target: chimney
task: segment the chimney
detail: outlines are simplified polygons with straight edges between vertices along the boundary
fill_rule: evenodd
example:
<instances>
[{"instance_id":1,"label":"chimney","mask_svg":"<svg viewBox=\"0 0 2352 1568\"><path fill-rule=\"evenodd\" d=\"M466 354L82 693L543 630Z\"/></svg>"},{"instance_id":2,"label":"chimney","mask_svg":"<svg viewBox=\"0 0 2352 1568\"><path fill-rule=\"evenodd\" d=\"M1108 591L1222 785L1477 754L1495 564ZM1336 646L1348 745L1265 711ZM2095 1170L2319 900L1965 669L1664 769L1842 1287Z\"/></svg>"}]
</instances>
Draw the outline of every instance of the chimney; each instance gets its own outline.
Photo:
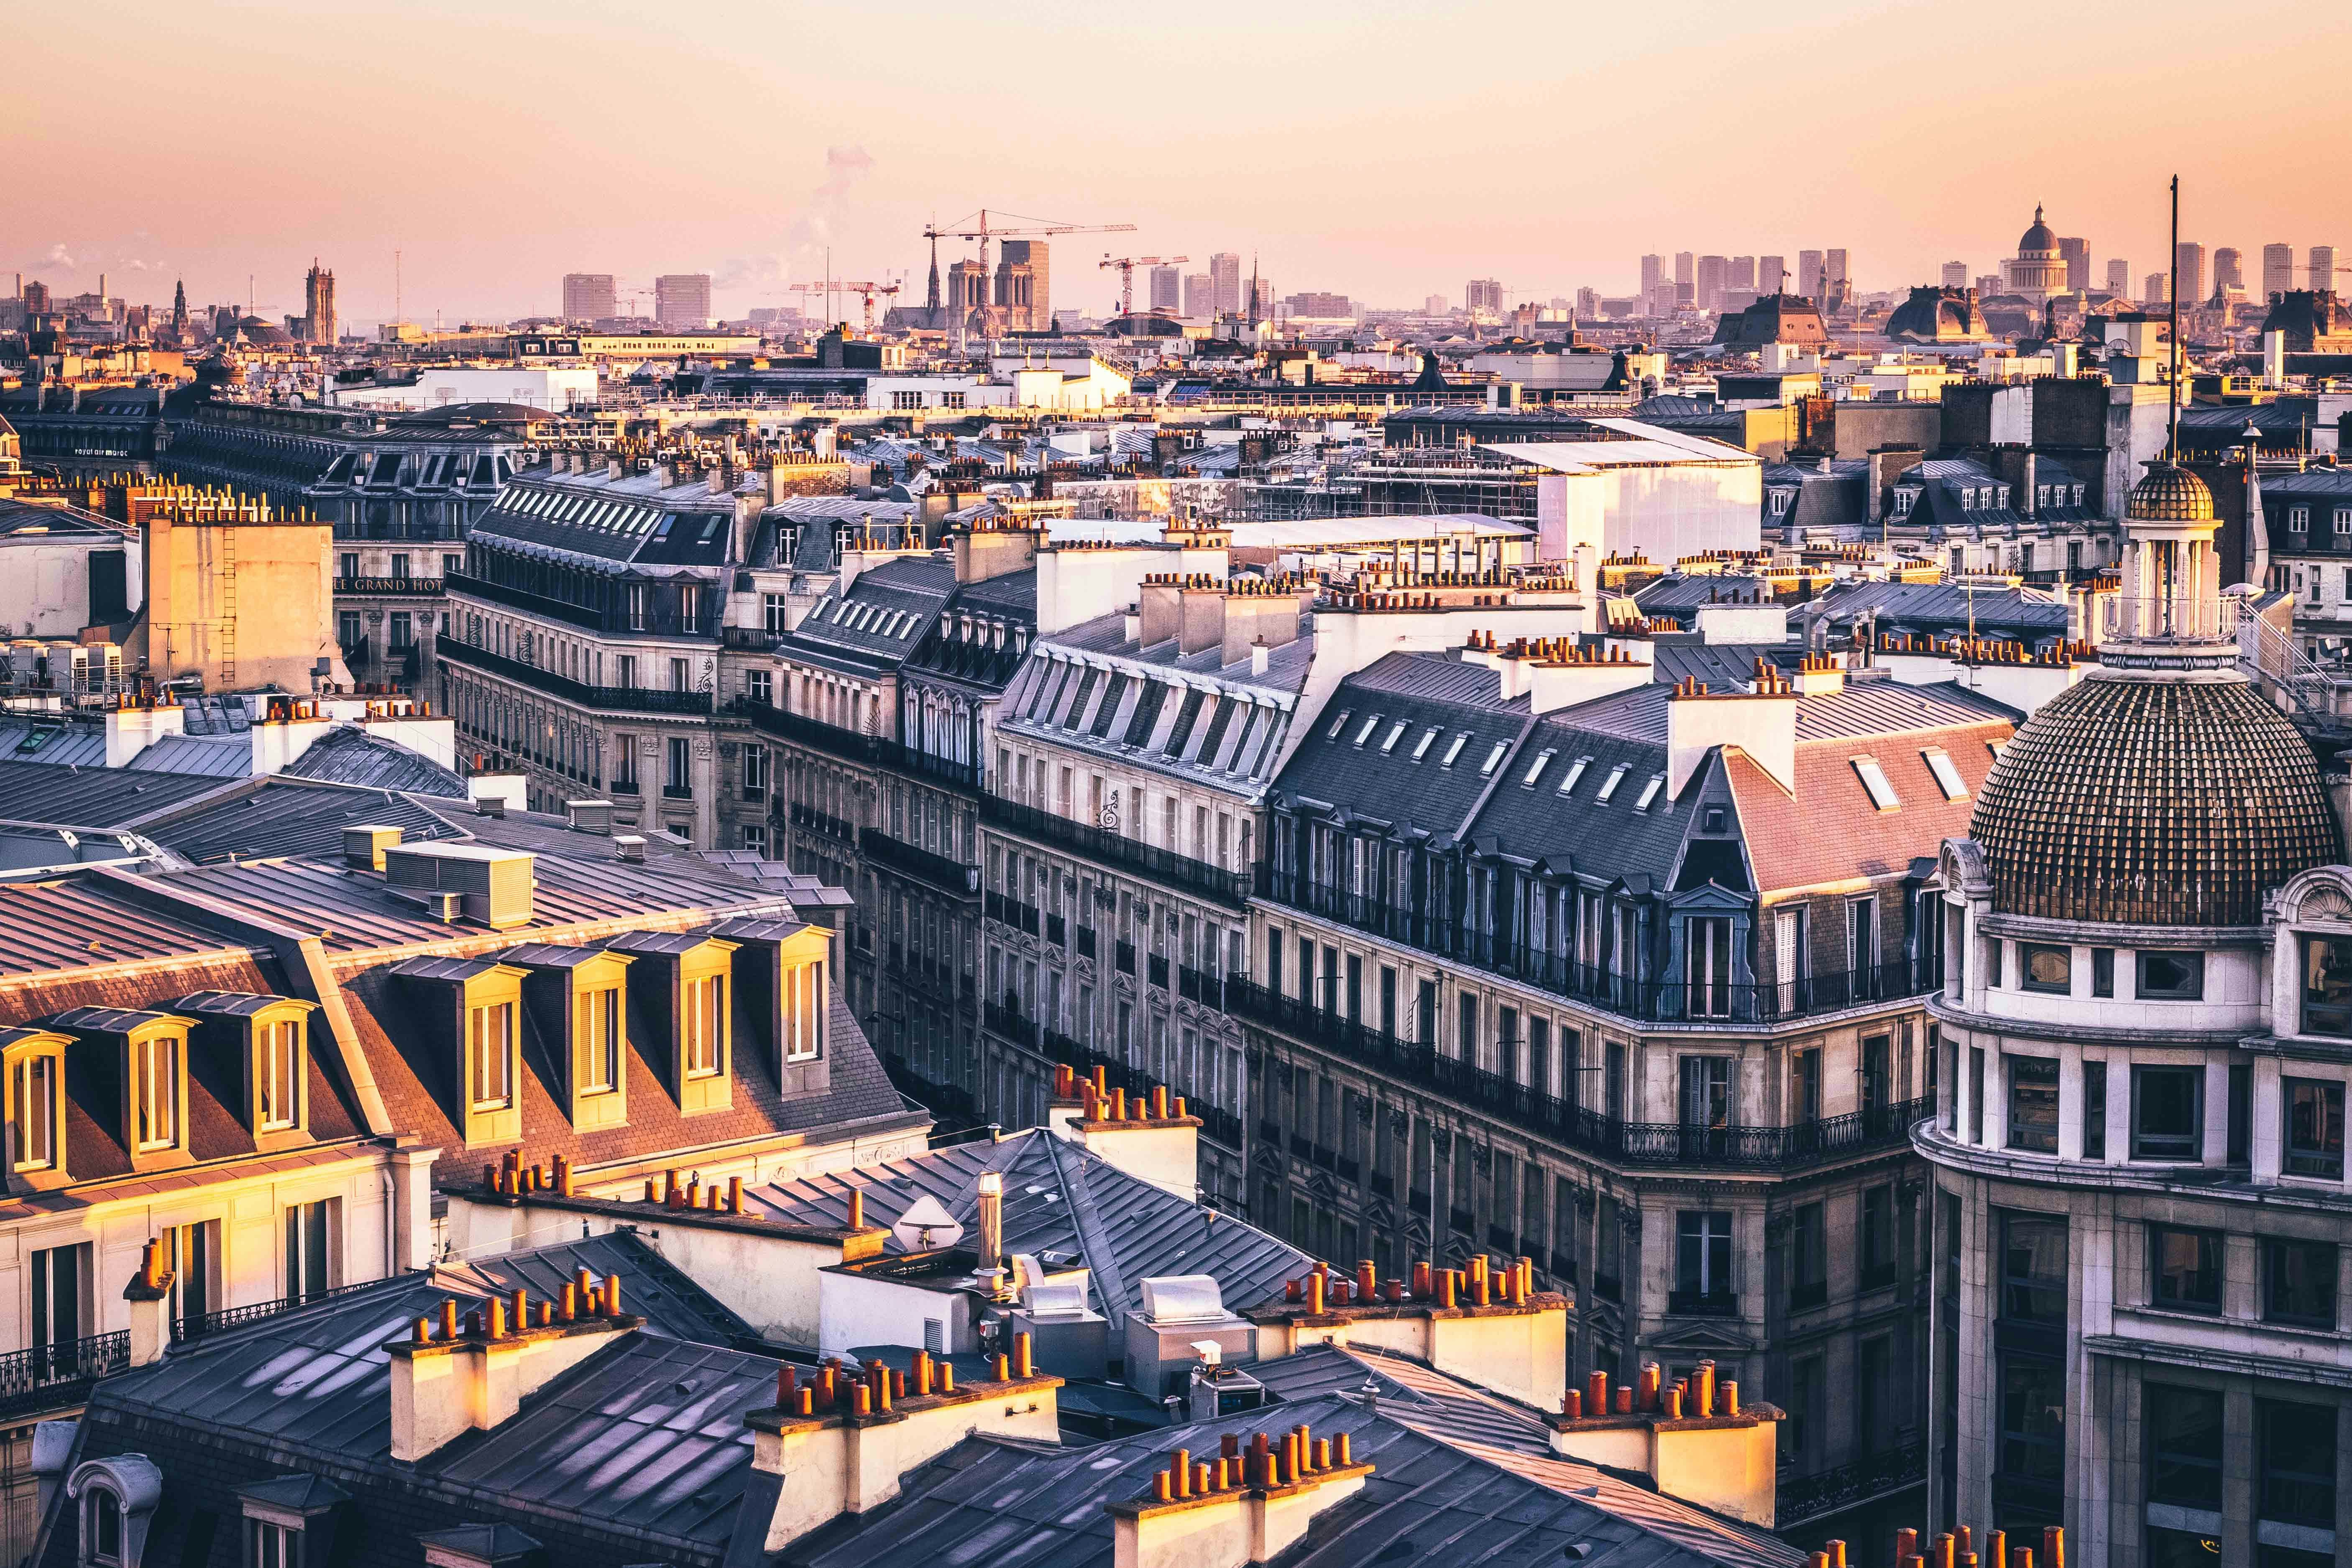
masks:
<instances>
[{"instance_id":1,"label":"chimney","mask_svg":"<svg viewBox=\"0 0 2352 1568\"><path fill-rule=\"evenodd\" d=\"M410 1334L388 1345L391 1377L391 1453L394 1459L415 1464L469 1429L492 1430L518 1412L523 1400L555 1377L641 1325L643 1319L621 1314L621 1279L613 1275L583 1303L567 1292L574 1315L566 1319L556 1302L531 1303L523 1290L489 1298L459 1322L456 1300L445 1301L439 1318L418 1318Z\"/></svg>"},{"instance_id":2,"label":"chimney","mask_svg":"<svg viewBox=\"0 0 2352 1568\"><path fill-rule=\"evenodd\" d=\"M1737 745L1783 789L1794 794L1797 692L1793 683L1776 670L1759 669L1753 693L1709 694L1704 683L1685 680L1675 685L1667 707L1668 754L1667 795L1677 796L1712 748Z\"/></svg>"},{"instance_id":3,"label":"chimney","mask_svg":"<svg viewBox=\"0 0 2352 1568\"><path fill-rule=\"evenodd\" d=\"M1223 665L1232 665L1246 655L1252 658L1254 674L1265 672L1258 663L1258 649L1282 647L1297 639L1301 622L1301 601L1297 594L1287 591L1261 591L1243 585L1249 580L1243 579L1226 595L1223 607Z\"/></svg>"},{"instance_id":4,"label":"chimney","mask_svg":"<svg viewBox=\"0 0 2352 1568\"><path fill-rule=\"evenodd\" d=\"M1160 574L1146 578L1139 588L1139 604L1140 625L1138 639L1141 647L1153 647L1178 636L1181 625L1181 579L1171 574Z\"/></svg>"},{"instance_id":5,"label":"chimney","mask_svg":"<svg viewBox=\"0 0 2352 1568\"><path fill-rule=\"evenodd\" d=\"M1084 1107L1077 1118L1058 1124L1060 1133L1129 1174L1147 1181L1189 1202L1198 1197L1198 1132L1202 1121L1187 1113L1183 1097L1171 1098L1164 1084L1130 1099L1123 1089L1112 1089L1106 1099L1095 1081L1080 1080Z\"/></svg>"},{"instance_id":6,"label":"chimney","mask_svg":"<svg viewBox=\"0 0 2352 1568\"><path fill-rule=\"evenodd\" d=\"M402 843L403 829L394 826L367 825L346 826L343 831L344 861L350 868L382 872L385 868L385 850Z\"/></svg>"},{"instance_id":7,"label":"chimney","mask_svg":"<svg viewBox=\"0 0 2352 1568\"><path fill-rule=\"evenodd\" d=\"M1633 1389L1620 1388L1615 1407L1610 1409L1606 1373L1593 1373L1588 1388L1569 1390L1553 1406L1551 1447L1562 1457L1642 1475L1661 1492L1769 1531L1776 1526L1777 1424L1783 1413L1768 1404L1742 1404L1737 1383L1716 1384L1714 1362L1702 1360L1687 1382L1665 1386L1657 1363L1646 1363Z\"/></svg>"},{"instance_id":8,"label":"chimney","mask_svg":"<svg viewBox=\"0 0 2352 1568\"><path fill-rule=\"evenodd\" d=\"M613 820L613 803L606 799L574 799L567 801L566 809L570 826L573 831L603 835L610 832Z\"/></svg>"},{"instance_id":9,"label":"chimney","mask_svg":"<svg viewBox=\"0 0 2352 1568\"><path fill-rule=\"evenodd\" d=\"M1827 653L1813 653L1801 658L1792 683L1801 697L1843 692L1845 685L1845 671L1843 664L1836 656Z\"/></svg>"},{"instance_id":10,"label":"chimney","mask_svg":"<svg viewBox=\"0 0 2352 1568\"><path fill-rule=\"evenodd\" d=\"M1539 715L1651 683L1655 672L1652 665L1633 658L1623 648L1586 649L1574 646L1570 639L1561 639L1558 656L1531 662L1522 673L1533 714Z\"/></svg>"},{"instance_id":11,"label":"chimney","mask_svg":"<svg viewBox=\"0 0 2352 1568\"><path fill-rule=\"evenodd\" d=\"M1535 1290L1531 1258L1495 1267L1483 1256L1473 1256L1465 1270L1430 1270L1417 1264L1412 1280L1378 1281L1371 1260L1360 1262L1352 1278L1327 1272L1325 1265L1287 1284L1285 1296L1243 1313L1255 1327L1255 1360L1265 1363L1317 1343L1354 1344L1401 1353L1542 1410L1558 1410L1566 1389L1567 1300L1562 1294Z\"/></svg>"},{"instance_id":12,"label":"chimney","mask_svg":"<svg viewBox=\"0 0 2352 1568\"><path fill-rule=\"evenodd\" d=\"M1002 1268L1004 1247L1003 1218L1003 1175L992 1170L982 1174L977 1184L977 1250L982 1272Z\"/></svg>"},{"instance_id":13,"label":"chimney","mask_svg":"<svg viewBox=\"0 0 2352 1568\"><path fill-rule=\"evenodd\" d=\"M1226 596L1221 585L1203 581L1181 588L1178 598L1180 655L1191 655L1213 647L1223 648L1225 638Z\"/></svg>"},{"instance_id":14,"label":"chimney","mask_svg":"<svg viewBox=\"0 0 2352 1568\"><path fill-rule=\"evenodd\" d=\"M1318 1439L1304 1424L1285 1432L1226 1436L1217 1455L1197 1458L1184 1448L1174 1449L1145 1495L1108 1504L1114 1529L1114 1561L1118 1568L1239 1568L1276 1560L1306 1536L1318 1515L1360 1492L1374 1467L1355 1460L1349 1432Z\"/></svg>"}]
</instances>

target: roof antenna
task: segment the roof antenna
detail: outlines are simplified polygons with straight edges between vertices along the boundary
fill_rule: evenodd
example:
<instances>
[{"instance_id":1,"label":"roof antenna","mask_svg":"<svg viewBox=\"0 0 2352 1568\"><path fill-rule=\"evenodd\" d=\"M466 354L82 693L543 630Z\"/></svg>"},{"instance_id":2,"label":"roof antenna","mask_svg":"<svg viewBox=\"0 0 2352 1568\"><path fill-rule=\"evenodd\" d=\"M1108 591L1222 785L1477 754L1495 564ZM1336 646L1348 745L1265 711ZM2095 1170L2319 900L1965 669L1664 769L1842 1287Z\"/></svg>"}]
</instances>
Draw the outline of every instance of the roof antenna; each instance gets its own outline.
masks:
<instances>
[{"instance_id":1,"label":"roof antenna","mask_svg":"<svg viewBox=\"0 0 2352 1568\"><path fill-rule=\"evenodd\" d=\"M2169 296L2169 331L2171 352L2171 368L2167 464L2177 465L2179 460L2178 436L2180 388L2179 302L2179 178L2176 173L2170 183L2170 217L2172 247Z\"/></svg>"}]
</instances>

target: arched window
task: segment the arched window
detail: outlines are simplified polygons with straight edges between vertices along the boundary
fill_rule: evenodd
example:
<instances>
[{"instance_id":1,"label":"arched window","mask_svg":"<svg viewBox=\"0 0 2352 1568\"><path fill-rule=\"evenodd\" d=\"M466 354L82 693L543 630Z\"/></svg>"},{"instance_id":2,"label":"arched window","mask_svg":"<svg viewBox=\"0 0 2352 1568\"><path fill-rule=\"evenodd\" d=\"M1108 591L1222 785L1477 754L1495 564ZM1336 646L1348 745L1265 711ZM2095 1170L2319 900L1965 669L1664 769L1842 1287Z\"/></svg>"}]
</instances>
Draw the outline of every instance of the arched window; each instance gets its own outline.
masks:
<instances>
[{"instance_id":1,"label":"arched window","mask_svg":"<svg viewBox=\"0 0 2352 1568\"><path fill-rule=\"evenodd\" d=\"M81 1552L83 1563L112 1567L122 1563L123 1537L123 1510L121 1497L110 1487L94 1484L86 1489L82 1500L81 1531Z\"/></svg>"},{"instance_id":2,"label":"arched window","mask_svg":"<svg viewBox=\"0 0 2352 1568\"><path fill-rule=\"evenodd\" d=\"M84 1568L139 1568L150 1522L161 1494L161 1473L143 1455L131 1454L84 1462L69 1477L66 1490L77 1510L79 1545L77 1561Z\"/></svg>"}]
</instances>

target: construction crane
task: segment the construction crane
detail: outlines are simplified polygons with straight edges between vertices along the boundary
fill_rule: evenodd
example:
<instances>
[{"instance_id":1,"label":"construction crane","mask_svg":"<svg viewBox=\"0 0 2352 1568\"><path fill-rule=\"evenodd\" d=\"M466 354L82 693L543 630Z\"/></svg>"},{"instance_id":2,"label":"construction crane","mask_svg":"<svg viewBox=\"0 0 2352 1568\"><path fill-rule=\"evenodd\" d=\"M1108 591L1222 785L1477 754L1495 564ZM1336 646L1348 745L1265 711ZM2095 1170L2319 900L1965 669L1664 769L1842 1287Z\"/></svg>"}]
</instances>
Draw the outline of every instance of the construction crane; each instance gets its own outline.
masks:
<instances>
[{"instance_id":1,"label":"construction crane","mask_svg":"<svg viewBox=\"0 0 2352 1568\"><path fill-rule=\"evenodd\" d=\"M1189 257L1133 257L1113 258L1107 254L1099 265L1101 268L1115 268L1119 272L1121 315L1132 314L1132 272L1138 267L1181 265L1189 261Z\"/></svg>"},{"instance_id":2,"label":"construction crane","mask_svg":"<svg viewBox=\"0 0 2352 1568\"><path fill-rule=\"evenodd\" d=\"M870 331L875 326L875 303L877 296L895 296L904 286L898 282L884 283L835 279L829 282L807 282L789 285L790 291L829 296L826 310L830 315L830 295L837 290L862 294L864 327Z\"/></svg>"},{"instance_id":3,"label":"construction crane","mask_svg":"<svg viewBox=\"0 0 2352 1568\"><path fill-rule=\"evenodd\" d=\"M999 215L1017 219L1021 226L999 226L992 225L988 209L981 209L975 216L944 227L928 224L923 231L925 237L934 242L942 237L964 238L977 241L979 247L978 260L983 271L989 267L988 245L993 238L1024 237L1076 233L1102 233L1134 232L1136 226L1129 223L1100 225L1071 225L1007 214Z\"/></svg>"}]
</instances>

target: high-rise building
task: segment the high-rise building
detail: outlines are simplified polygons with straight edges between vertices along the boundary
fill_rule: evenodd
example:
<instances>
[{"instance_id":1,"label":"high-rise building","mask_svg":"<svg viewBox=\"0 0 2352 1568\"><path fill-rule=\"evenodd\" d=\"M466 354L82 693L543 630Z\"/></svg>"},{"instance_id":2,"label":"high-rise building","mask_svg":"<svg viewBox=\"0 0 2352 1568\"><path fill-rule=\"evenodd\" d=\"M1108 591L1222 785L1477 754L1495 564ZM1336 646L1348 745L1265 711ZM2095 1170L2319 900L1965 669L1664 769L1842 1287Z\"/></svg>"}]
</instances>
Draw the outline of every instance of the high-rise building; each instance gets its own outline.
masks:
<instances>
[{"instance_id":1,"label":"high-rise building","mask_svg":"<svg viewBox=\"0 0 2352 1568\"><path fill-rule=\"evenodd\" d=\"M1679 252L1675 254L1675 280L1677 303L1692 303L1695 298L1695 286L1694 252Z\"/></svg>"},{"instance_id":2,"label":"high-rise building","mask_svg":"<svg viewBox=\"0 0 2352 1568\"><path fill-rule=\"evenodd\" d=\"M2206 298L2206 248L2201 243L2183 241L2176 246L2175 268L2178 277L2179 300L2184 307L2200 303Z\"/></svg>"},{"instance_id":3,"label":"high-rise building","mask_svg":"<svg viewBox=\"0 0 2352 1568\"><path fill-rule=\"evenodd\" d=\"M1696 258L1694 284L1693 302L1704 310L1717 310L1721 309L1729 265L1727 258L1718 255L1703 255Z\"/></svg>"},{"instance_id":4,"label":"high-rise building","mask_svg":"<svg viewBox=\"0 0 2352 1568\"><path fill-rule=\"evenodd\" d=\"M1431 316L1441 316L1450 314L1450 308L1446 296L1440 294L1432 294L1425 297L1424 305L1424 314Z\"/></svg>"},{"instance_id":5,"label":"high-rise building","mask_svg":"<svg viewBox=\"0 0 2352 1568\"><path fill-rule=\"evenodd\" d=\"M2242 292L2245 284L2242 252L2236 247L2225 247L2216 249L2213 258L2213 292L2217 298L2233 289Z\"/></svg>"},{"instance_id":6,"label":"high-rise building","mask_svg":"<svg viewBox=\"0 0 2352 1568\"><path fill-rule=\"evenodd\" d=\"M2294 247L2287 243L2271 243L2264 246L2263 253L2263 292L2265 300L2270 300L2294 288Z\"/></svg>"},{"instance_id":7,"label":"high-rise building","mask_svg":"<svg viewBox=\"0 0 2352 1568\"><path fill-rule=\"evenodd\" d=\"M1049 247L1045 240L1009 239L999 242L998 287L1002 294L1011 281L1010 268L1027 267L1026 309L1013 319L1013 326L1035 331L1052 330ZM1013 300L1002 297L999 302L1013 308Z\"/></svg>"},{"instance_id":8,"label":"high-rise building","mask_svg":"<svg viewBox=\"0 0 2352 1568\"><path fill-rule=\"evenodd\" d=\"M1975 285L1980 297L1989 298L2007 291L2001 275L1996 274L1978 275L1975 280Z\"/></svg>"},{"instance_id":9,"label":"high-rise building","mask_svg":"<svg viewBox=\"0 0 2352 1568\"><path fill-rule=\"evenodd\" d=\"M1181 300L1181 291L1182 276L1175 266L1160 266L1152 268L1150 274L1150 307L1152 311L1174 313L1180 310Z\"/></svg>"},{"instance_id":10,"label":"high-rise building","mask_svg":"<svg viewBox=\"0 0 2352 1568\"><path fill-rule=\"evenodd\" d=\"M1964 289L1968 287L1969 275L1967 262L1963 260L1953 260L1942 263L1940 281L1942 287L1949 289Z\"/></svg>"},{"instance_id":11,"label":"high-rise building","mask_svg":"<svg viewBox=\"0 0 2352 1568\"><path fill-rule=\"evenodd\" d=\"M1502 313L1504 289L1498 279L1472 279L1465 287L1465 310L1475 316L1481 314L1498 316Z\"/></svg>"},{"instance_id":12,"label":"high-rise building","mask_svg":"<svg viewBox=\"0 0 2352 1568\"><path fill-rule=\"evenodd\" d=\"M1772 294L1786 292L1790 282L1783 255L1765 255L1759 259L1758 288L1762 294Z\"/></svg>"},{"instance_id":13,"label":"high-rise building","mask_svg":"<svg viewBox=\"0 0 2352 1568\"><path fill-rule=\"evenodd\" d=\"M1210 273L1192 273L1184 275L1182 314L1189 319L1206 319L1213 315L1215 310L1213 280Z\"/></svg>"},{"instance_id":14,"label":"high-rise building","mask_svg":"<svg viewBox=\"0 0 2352 1568\"><path fill-rule=\"evenodd\" d=\"M2314 246L2309 249L2306 286L2310 290L2323 294L2333 291L2336 286L2336 249L2332 246Z\"/></svg>"},{"instance_id":15,"label":"high-rise building","mask_svg":"<svg viewBox=\"0 0 2352 1568\"><path fill-rule=\"evenodd\" d=\"M1726 285L1727 289L1754 291L1758 289L1757 259L1751 256L1731 258Z\"/></svg>"},{"instance_id":16,"label":"high-rise building","mask_svg":"<svg viewBox=\"0 0 2352 1568\"><path fill-rule=\"evenodd\" d=\"M1215 313L1238 315L1243 310L1243 259L1237 253L1219 252L1209 258L1210 274L1213 280L1213 307Z\"/></svg>"},{"instance_id":17,"label":"high-rise building","mask_svg":"<svg viewBox=\"0 0 2352 1568\"><path fill-rule=\"evenodd\" d=\"M562 283L562 315L567 321L589 322L619 315L615 279L610 274L570 273L564 276Z\"/></svg>"},{"instance_id":18,"label":"high-rise building","mask_svg":"<svg viewBox=\"0 0 2352 1568\"><path fill-rule=\"evenodd\" d=\"M2080 293L2087 291L2091 286L2092 261L2086 238L2082 237L2060 237L2057 243L2060 256L2066 268L2066 288L2070 292Z\"/></svg>"},{"instance_id":19,"label":"high-rise building","mask_svg":"<svg viewBox=\"0 0 2352 1568\"><path fill-rule=\"evenodd\" d=\"M1599 320L1601 313L1600 295L1597 289L1590 287L1580 287L1576 292L1574 308L1577 321L1589 322Z\"/></svg>"},{"instance_id":20,"label":"high-rise building","mask_svg":"<svg viewBox=\"0 0 2352 1568\"><path fill-rule=\"evenodd\" d=\"M1797 292L1801 296L1814 301L1817 305L1821 302L1823 268L1823 253L1817 249L1806 249L1799 252Z\"/></svg>"},{"instance_id":21,"label":"high-rise building","mask_svg":"<svg viewBox=\"0 0 2352 1568\"><path fill-rule=\"evenodd\" d=\"M2130 289L2130 272L2127 258L2115 258L2108 262L2106 269L2106 290L2117 298L2128 299Z\"/></svg>"},{"instance_id":22,"label":"high-rise building","mask_svg":"<svg viewBox=\"0 0 2352 1568\"><path fill-rule=\"evenodd\" d=\"M1664 257L1657 254L1647 254L1641 258L1641 277L1640 292L1645 300L1654 293L1664 279Z\"/></svg>"},{"instance_id":23,"label":"high-rise building","mask_svg":"<svg viewBox=\"0 0 2352 1568\"><path fill-rule=\"evenodd\" d=\"M338 333L334 273L321 268L315 259L306 277L305 341L315 343L332 344L337 341Z\"/></svg>"},{"instance_id":24,"label":"high-rise building","mask_svg":"<svg viewBox=\"0 0 2352 1568\"><path fill-rule=\"evenodd\" d=\"M1828 248L1823 252L1823 292L1842 302L1852 293L1852 283L1848 263L1848 251L1843 248Z\"/></svg>"},{"instance_id":25,"label":"high-rise building","mask_svg":"<svg viewBox=\"0 0 2352 1568\"><path fill-rule=\"evenodd\" d=\"M662 275L655 279L656 322L662 327L699 330L708 326L711 319L711 279L709 274Z\"/></svg>"},{"instance_id":26,"label":"high-rise building","mask_svg":"<svg viewBox=\"0 0 2352 1568\"><path fill-rule=\"evenodd\" d=\"M2141 300L2143 308L2153 310L2162 310L2167 308L2169 298L2170 279L2168 273L2159 271L2147 274L2144 281Z\"/></svg>"}]
</instances>

